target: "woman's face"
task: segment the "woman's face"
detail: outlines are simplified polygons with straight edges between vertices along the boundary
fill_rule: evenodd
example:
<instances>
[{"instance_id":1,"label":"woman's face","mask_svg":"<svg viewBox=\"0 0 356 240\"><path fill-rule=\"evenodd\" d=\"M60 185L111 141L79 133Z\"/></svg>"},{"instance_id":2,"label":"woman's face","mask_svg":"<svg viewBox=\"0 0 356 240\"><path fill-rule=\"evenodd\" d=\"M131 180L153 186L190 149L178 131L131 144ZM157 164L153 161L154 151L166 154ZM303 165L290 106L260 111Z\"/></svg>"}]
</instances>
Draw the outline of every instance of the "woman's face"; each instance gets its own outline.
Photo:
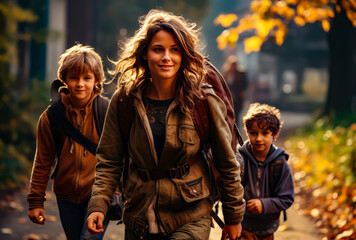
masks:
<instances>
[{"instance_id":1,"label":"woman's face","mask_svg":"<svg viewBox=\"0 0 356 240\"><path fill-rule=\"evenodd\" d=\"M150 70L152 79L154 81L168 81L173 83L177 76L178 71L181 65L182 55L180 47L173 34L164 30L159 30L153 37L150 43L149 42L147 53L143 58L148 61L148 66Z\"/></svg>"}]
</instances>

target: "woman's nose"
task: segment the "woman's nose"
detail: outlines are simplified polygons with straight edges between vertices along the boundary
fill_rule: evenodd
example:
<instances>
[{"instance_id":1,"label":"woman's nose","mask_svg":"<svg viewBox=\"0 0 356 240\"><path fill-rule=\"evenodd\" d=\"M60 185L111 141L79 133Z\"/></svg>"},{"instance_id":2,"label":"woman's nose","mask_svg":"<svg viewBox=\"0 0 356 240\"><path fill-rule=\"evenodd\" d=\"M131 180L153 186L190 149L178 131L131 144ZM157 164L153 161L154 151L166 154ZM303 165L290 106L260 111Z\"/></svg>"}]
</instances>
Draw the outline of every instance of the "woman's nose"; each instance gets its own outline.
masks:
<instances>
[{"instance_id":1,"label":"woman's nose","mask_svg":"<svg viewBox=\"0 0 356 240\"><path fill-rule=\"evenodd\" d=\"M169 52L167 49L164 53L163 58L162 56L162 61L166 61L170 60Z\"/></svg>"}]
</instances>

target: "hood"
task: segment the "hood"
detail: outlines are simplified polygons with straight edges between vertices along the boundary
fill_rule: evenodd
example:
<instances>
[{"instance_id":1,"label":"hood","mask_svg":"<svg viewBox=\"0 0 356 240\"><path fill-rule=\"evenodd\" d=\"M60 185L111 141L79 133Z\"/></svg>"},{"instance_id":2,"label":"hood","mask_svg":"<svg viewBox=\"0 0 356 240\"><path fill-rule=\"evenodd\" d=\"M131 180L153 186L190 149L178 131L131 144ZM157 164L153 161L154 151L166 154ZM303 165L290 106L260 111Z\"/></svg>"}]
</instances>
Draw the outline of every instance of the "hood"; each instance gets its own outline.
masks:
<instances>
[{"instance_id":1,"label":"hood","mask_svg":"<svg viewBox=\"0 0 356 240\"><path fill-rule=\"evenodd\" d=\"M267 158L263 163L263 165L267 165L268 164L275 159L282 155L286 156L285 157L285 160L288 161L289 157L290 156L286 153L284 149L278 147L272 144L269 154ZM245 159L251 159L255 160L255 158L251 152L249 151L249 147L251 150L250 144L248 139L247 141L245 141L244 145L239 147L238 149L240 153L242 156L246 156ZM255 161L251 161L255 164L257 164L257 162Z\"/></svg>"}]
</instances>

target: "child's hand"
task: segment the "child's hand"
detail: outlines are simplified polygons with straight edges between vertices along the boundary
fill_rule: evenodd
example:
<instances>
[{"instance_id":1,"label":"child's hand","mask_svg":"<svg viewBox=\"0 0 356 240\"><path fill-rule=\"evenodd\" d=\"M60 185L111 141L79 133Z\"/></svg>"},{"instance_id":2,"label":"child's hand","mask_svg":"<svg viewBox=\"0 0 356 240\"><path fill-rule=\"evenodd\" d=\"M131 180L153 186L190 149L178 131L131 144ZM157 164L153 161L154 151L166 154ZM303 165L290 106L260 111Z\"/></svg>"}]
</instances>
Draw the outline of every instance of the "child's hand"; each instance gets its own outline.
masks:
<instances>
[{"instance_id":1,"label":"child's hand","mask_svg":"<svg viewBox=\"0 0 356 240\"><path fill-rule=\"evenodd\" d=\"M251 199L247 201L247 205L246 206L248 211L252 212L252 213L257 215L262 213L263 211L263 207L262 203L260 199Z\"/></svg>"},{"instance_id":2,"label":"child's hand","mask_svg":"<svg viewBox=\"0 0 356 240\"><path fill-rule=\"evenodd\" d=\"M33 222L37 224L44 224L46 219L45 212L46 211L42 208L36 208L28 211L28 216L31 220Z\"/></svg>"},{"instance_id":3,"label":"child's hand","mask_svg":"<svg viewBox=\"0 0 356 240\"><path fill-rule=\"evenodd\" d=\"M101 233L104 231L103 226L104 214L100 212L92 212L88 217L86 221L86 225L88 229L88 231L92 234L96 234Z\"/></svg>"}]
</instances>

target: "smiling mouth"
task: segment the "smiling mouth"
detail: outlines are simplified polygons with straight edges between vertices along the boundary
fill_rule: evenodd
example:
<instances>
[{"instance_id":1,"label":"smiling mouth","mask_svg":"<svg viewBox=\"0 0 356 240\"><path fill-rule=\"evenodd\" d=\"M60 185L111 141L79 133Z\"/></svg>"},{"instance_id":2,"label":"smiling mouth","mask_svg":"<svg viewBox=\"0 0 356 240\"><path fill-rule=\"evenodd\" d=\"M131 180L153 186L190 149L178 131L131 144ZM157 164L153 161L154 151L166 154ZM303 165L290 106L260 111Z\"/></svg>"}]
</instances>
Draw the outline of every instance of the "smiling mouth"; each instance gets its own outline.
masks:
<instances>
[{"instance_id":1,"label":"smiling mouth","mask_svg":"<svg viewBox=\"0 0 356 240\"><path fill-rule=\"evenodd\" d=\"M160 68L164 70L169 70L174 67L170 65L159 65Z\"/></svg>"}]
</instances>

